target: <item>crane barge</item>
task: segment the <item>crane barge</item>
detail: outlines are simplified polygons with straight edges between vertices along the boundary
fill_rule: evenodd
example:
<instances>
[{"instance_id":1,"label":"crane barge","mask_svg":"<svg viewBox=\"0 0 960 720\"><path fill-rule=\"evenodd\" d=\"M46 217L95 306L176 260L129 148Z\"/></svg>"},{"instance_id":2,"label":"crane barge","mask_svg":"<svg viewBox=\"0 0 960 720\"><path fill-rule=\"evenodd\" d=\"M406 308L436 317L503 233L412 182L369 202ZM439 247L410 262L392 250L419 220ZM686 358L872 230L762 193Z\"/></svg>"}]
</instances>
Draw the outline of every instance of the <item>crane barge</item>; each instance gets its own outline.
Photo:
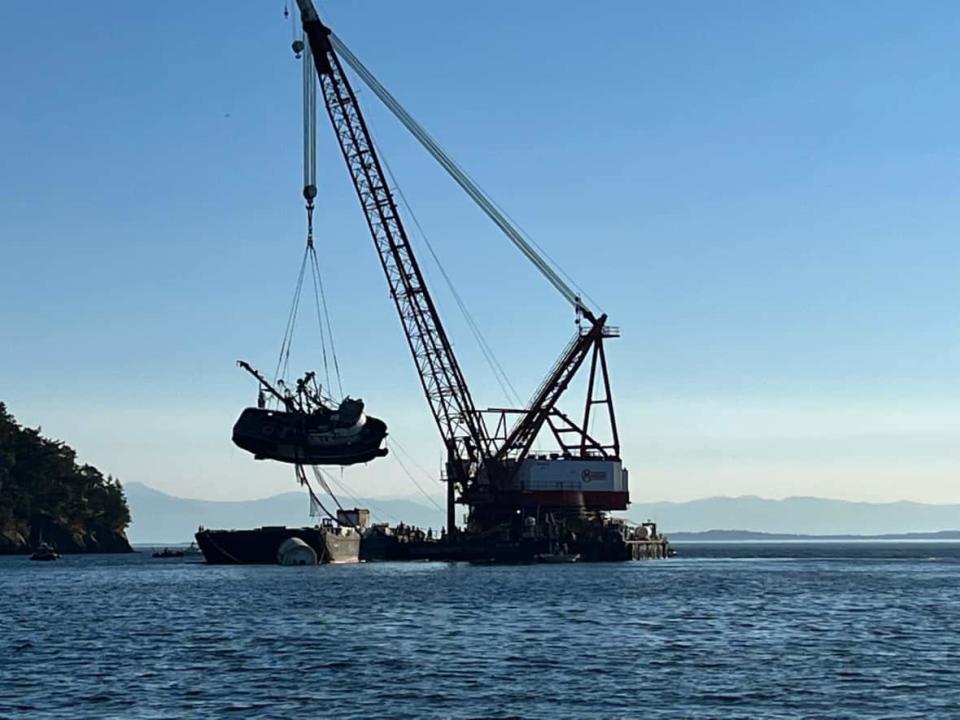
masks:
<instances>
[{"instance_id":1,"label":"crane barge","mask_svg":"<svg viewBox=\"0 0 960 720\"><path fill-rule=\"evenodd\" d=\"M628 474L623 464L604 342L619 335L619 329L607 324L607 315L594 312L475 183L400 104L320 18L311 0L297 0L307 46L295 42L295 52L306 51L305 61L312 60L319 83L320 94L375 245L428 404L446 450L446 555L470 557L490 554L490 547L521 554L560 546L587 559L637 556L630 543L656 536L655 527L630 528L608 518L607 512L627 509L630 500ZM344 64L348 65L573 308L578 329L526 407L480 410L476 405L419 264ZM586 364L590 367L581 417L562 412L560 403L575 376ZM543 456L532 453L536 438L548 430L557 444L558 451ZM606 415L606 436L595 434L592 419L598 411ZM457 527L455 506L467 506L466 527Z\"/></svg>"}]
</instances>

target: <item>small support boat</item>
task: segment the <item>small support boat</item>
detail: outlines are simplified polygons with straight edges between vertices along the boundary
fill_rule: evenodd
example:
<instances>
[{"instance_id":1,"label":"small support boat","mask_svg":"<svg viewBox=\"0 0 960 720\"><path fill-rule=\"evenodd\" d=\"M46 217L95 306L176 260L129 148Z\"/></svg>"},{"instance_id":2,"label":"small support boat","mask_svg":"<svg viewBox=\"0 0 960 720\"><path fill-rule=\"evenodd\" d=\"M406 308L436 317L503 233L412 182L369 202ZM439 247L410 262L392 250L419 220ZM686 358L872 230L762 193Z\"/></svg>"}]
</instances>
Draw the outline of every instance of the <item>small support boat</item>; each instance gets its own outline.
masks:
<instances>
[{"instance_id":1,"label":"small support boat","mask_svg":"<svg viewBox=\"0 0 960 720\"><path fill-rule=\"evenodd\" d=\"M160 559L173 558L179 558L184 557L185 553L183 550L173 550L169 548L164 548L162 551L154 552L152 556L154 558Z\"/></svg>"},{"instance_id":2,"label":"small support boat","mask_svg":"<svg viewBox=\"0 0 960 720\"><path fill-rule=\"evenodd\" d=\"M571 563L577 562L581 556L576 553L559 552L555 553L543 553L534 556L536 561L540 563L556 564Z\"/></svg>"},{"instance_id":3,"label":"small support boat","mask_svg":"<svg viewBox=\"0 0 960 720\"><path fill-rule=\"evenodd\" d=\"M41 542L39 546L34 551L30 557L30 560L35 561L52 561L60 559L60 554L51 546L44 542Z\"/></svg>"}]
</instances>

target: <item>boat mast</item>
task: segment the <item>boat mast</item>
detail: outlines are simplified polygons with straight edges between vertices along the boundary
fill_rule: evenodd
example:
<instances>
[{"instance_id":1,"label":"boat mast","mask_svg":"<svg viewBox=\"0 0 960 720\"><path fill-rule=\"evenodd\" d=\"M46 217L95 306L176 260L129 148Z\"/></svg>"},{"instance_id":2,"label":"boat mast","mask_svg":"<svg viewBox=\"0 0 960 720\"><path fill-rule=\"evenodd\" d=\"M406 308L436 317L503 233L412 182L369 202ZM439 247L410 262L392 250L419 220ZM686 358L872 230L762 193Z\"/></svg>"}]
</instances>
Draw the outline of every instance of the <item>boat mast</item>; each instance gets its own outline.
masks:
<instances>
[{"instance_id":1,"label":"boat mast","mask_svg":"<svg viewBox=\"0 0 960 720\"><path fill-rule=\"evenodd\" d=\"M290 412L297 412L298 408L293 400L290 396L283 394L278 390L255 368L244 361L240 360L237 365L249 373L259 381L260 386L282 403Z\"/></svg>"}]
</instances>

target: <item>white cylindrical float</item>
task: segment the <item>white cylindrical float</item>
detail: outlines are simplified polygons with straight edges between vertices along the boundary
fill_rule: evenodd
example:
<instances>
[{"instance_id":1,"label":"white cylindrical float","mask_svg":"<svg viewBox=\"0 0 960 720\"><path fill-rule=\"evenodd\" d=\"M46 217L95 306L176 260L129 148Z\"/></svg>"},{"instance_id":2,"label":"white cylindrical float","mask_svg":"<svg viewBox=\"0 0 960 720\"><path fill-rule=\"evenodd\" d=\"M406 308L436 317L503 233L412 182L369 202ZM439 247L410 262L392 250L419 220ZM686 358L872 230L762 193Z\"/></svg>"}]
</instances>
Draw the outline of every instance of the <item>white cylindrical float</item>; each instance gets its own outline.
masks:
<instances>
[{"instance_id":1,"label":"white cylindrical float","mask_svg":"<svg viewBox=\"0 0 960 720\"><path fill-rule=\"evenodd\" d=\"M634 529L637 539L644 540L648 540L652 539L654 534L652 526L646 525L642 525Z\"/></svg>"},{"instance_id":2,"label":"white cylindrical float","mask_svg":"<svg viewBox=\"0 0 960 720\"><path fill-rule=\"evenodd\" d=\"M282 565L290 566L316 565L318 561L317 554L313 548L301 539L296 537L290 537L283 542L279 547L277 553L277 562Z\"/></svg>"}]
</instances>

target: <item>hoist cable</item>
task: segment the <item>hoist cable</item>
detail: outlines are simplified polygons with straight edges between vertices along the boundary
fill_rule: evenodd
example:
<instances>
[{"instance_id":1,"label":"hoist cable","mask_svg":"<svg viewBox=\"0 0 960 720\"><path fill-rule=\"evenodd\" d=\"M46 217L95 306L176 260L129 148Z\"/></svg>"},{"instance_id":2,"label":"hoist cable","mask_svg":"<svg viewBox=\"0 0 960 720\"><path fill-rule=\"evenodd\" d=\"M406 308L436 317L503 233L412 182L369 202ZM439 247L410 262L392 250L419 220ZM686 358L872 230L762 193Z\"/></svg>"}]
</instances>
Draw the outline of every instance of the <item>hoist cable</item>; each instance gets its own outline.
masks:
<instances>
[{"instance_id":1,"label":"hoist cable","mask_svg":"<svg viewBox=\"0 0 960 720\"><path fill-rule=\"evenodd\" d=\"M402 191L381 153L381 159L385 166L400 199L439 270L478 344L501 390L508 401L514 400L518 403L522 402L503 368L483 334L478 324L470 312L449 275Z\"/></svg>"},{"instance_id":2,"label":"hoist cable","mask_svg":"<svg viewBox=\"0 0 960 720\"><path fill-rule=\"evenodd\" d=\"M334 501L340 511L345 511L339 500L330 488L323 472L316 466L311 466L313 471L314 476L319 484Z\"/></svg>"},{"instance_id":3,"label":"hoist cable","mask_svg":"<svg viewBox=\"0 0 960 720\"><path fill-rule=\"evenodd\" d=\"M330 348L335 374L337 380L340 399L344 397L341 374L338 358L336 350L333 331L321 273L315 248L310 248L313 250L311 254L314 271L315 291L318 295L318 315L322 307L323 320L326 324L327 336L329 340ZM324 361L326 370L326 350L324 347ZM327 380L329 388L329 376Z\"/></svg>"},{"instance_id":4,"label":"hoist cable","mask_svg":"<svg viewBox=\"0 0 960 720\"><path fill-rule=\"evenodd\" d=\"M330 41L335 50L408 130L514 244L573 306L591 316L590 310L584 306L580 297L536 250L523 234L497 207L490 198L444 150L436 141L403 107L393 96L343 43L335 33L330 32Z\"/></svg>"},{"instance_id":5,"label":"hoist cable","mask_svg":"<svg viewBox=\"0 0 960 720\"><path fill-rule=\"evenodd\" d=\"M400 458L398 454L394 453L393 456L401 469L420 492L438 511L445 512L444 508L438 504L434 498L424 489L409 470ZM392 439L389 444L393 444Z\"/></svg>"},{"instance_id":6,"label":"hoist cable","mask_svg":"<svg viewBox=\"0 0 960 720\"><path fill-rule=\"evenodd\" d=\"M391 435L391 445L396 449L400 450L415 467L422 473L424 477L430 481L435 481L434 475L429 471L424 468L404 446L400 444L395 435Z\"/></svg>"},{"instance_id":7,"label":"hoist cable","mask_svg":"<svg viewBox=\"0 0 960 720\"><path fill-rule=\"evenodd\" d=\"M311 49L309 43L305 43L302 60L303 66L303 133L304 137L303 148L304 153L303 168L305 197L307 188L316 187L316 91L317 83L316 72ZM306 198L308 202L308 207L312 207L312 198Z\"/></svg>"},{"instance_id":8,"label":"hoist cable","mask_svg":"<svg viewBox=\"0 0 960 720\"><path fill-rule=\"evenodd\" d=\"M302 37L302 29L300 28L300 24L297 20L298 13L289 11L287 3L285 1L284 8L284 17L290 19L290 23L292 40L295 41Z\"/></svg>"},{"instance_id":9,"label":"hoist cable","mask_svg":"<svg viewBox=\"0 0 960 720\"><path fill-rule=\"evenodd\" d=\"M491 199L501 213L513 224L547 261L577 290L581 297L590 301L594 308L600 308L600 304L586 292L582 288L546 250L538 243L523 228L504 208Z\"/></svg>"},{"instance_id":10,"label":"hoist cable","mask_svg":"<svg viewBox=\"0 0 960 720\"><path fill-rule=\"evenodd\" d=\"M320 339L325 385L329 396L331 381L328 356L328 339L340 396L343 397L342 382L320 267L315 247L313 228L314 199L316 195L316 96L317 83L309 44L305 44L302 51L303 71L303 196L306 204L307 220L306 246L297 278L294 295L274 376L276 381L287 375L291 350L303 288L306 267L309 260Z\"/></svg>"},{"instance_id":11,"label":"hoist cable","mask_svg":"<svg viewBox=\"0 0 960 720\"><path fill-rule=\"evenodd\" d=\"M299 483L307 488L311 502L320 508L330 519L338 522L338 518L327 509L313 489L307 477L302 465L296 463L295 468L295 474Z\"/></svg>"},{"instance_id":12,"label":"hoist cable","mask_svg":"<svg viewBox=\"0 0 960 720\"><path fill-rule=\"evenodd\" d=\"M396 193L433 259L476 340L485 359L493 374L496 381L508 402L523 403L486 339L456 288L424 230L406 197L381 148L377 147L378 155Z\"/></svg>"},{"instance_id":13,"label":"hoist cable","mask_svg":"<svg viewBox=\"0 0 960 720\"><path fill-rule=\"evenodd\" d=\"M298 275L296 286L286 326L274 375L275 381L281 378L286 373L289 362L289 358L302 290L303 281L307 262L308 249L305 249Z\"/></svg>"},{"instance_id":14,"label":"hoist cable","mask_svg":"<svg viewBox=\"0 0 960 720\"><path fill-rule=\"evenodd\" d=\"M361 499L351 493L344 485L331 475L328 480L334 483L342 494L352 501L356 507L368 506L375 516L382 518L384 520L392 520L396 523L402 522L399 517L387 512L381 507L372 502L369 498Z\"/></svg>"},{"instance_id":15,"label":"hoist cable","mask_svg":"<svg viewBox=\"0 0 960 720\"><path fill-rule=\"evenodd\" d=\"M330 377L326 346L326 342L321 304L320 290L318 288L319 281L318 280L319 269L317 268L315 252L312 244L308 249L311 259L311 272L313 283L314 296L321 342L321 352L324 371L325 386L329 394L330 384Z\"/></svg>"}]
</instances>

